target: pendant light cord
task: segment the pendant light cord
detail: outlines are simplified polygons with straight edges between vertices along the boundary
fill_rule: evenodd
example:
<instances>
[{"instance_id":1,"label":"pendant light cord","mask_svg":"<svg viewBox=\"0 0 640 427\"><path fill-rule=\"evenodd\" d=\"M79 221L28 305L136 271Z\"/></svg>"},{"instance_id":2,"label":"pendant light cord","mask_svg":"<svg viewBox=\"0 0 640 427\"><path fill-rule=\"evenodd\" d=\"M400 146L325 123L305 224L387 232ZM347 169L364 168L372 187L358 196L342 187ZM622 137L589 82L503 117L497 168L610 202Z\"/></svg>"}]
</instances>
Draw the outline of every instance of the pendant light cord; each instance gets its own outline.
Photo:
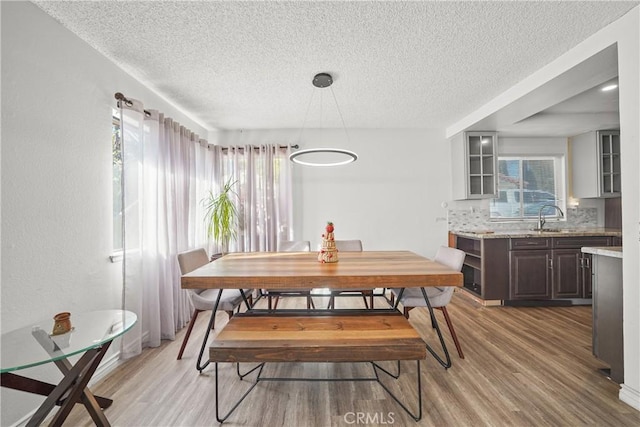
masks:
<instances>
[{"instance_id":1,"label":"pendant light cord","mask_svg":"<svg viewBox=\"0 0 640 427\"><path fill-rule=\"evenodd\" d=\"M338 103L332 86L329 87L333 96L334 102L338 111L347 139L347 142L350 143L350 137L346 126Z\"/></svg>"},{"instance_id":2,"label":"pendant light cord","mask_svg":"<svg viewBox=\"0 0 640 427\"><path fill-rule=\"evenodd\" d=\"M303 131L305 128L307 121L311 105L315 95L315 91L312 91L312 94L309 101L306 111L303 123L298 136L298 141L300 141Z\"/></svg>"}]
</instances>

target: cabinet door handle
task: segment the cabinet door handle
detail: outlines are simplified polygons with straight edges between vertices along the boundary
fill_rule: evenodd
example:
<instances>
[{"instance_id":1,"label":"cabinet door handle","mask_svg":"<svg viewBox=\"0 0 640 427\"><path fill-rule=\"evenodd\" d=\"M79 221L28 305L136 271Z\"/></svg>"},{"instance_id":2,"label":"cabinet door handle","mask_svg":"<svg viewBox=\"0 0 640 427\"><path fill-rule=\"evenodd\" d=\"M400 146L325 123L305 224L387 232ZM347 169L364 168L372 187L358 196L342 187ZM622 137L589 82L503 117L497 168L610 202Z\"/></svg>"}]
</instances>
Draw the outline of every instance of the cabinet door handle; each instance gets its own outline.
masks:
<instances>
[{"instance_id":1,"label":"cabinet door handle","mask_svg":"<svg viewBox=\"0 0 640 427\"><path fill-rule=\"evenodd\" d=\"M590 259L591 258L587 257L585 259L584 257L585 266L588 270L590 267Z\"/></svg>"},{"instance_id":2,"label":"cabinet door handle","mask_svg":"<svg viewBox=\"0 0 640 427\"><path fill-rule=\"evenodd\" d=\"M581 256L580 261L580 268L583 268L584 270L585 266L585 258L582 258Z\"/></svg>"},{"instance_id":3,"label":"cabinet door handle","mask_svg":"<svg viewBox=\"0 0 640 427\"><path fill-rule=\"evenodd\" d=\"M549 269L553 269L553 259L551 258L549 258Z\"/></svg>"}]
</instances>

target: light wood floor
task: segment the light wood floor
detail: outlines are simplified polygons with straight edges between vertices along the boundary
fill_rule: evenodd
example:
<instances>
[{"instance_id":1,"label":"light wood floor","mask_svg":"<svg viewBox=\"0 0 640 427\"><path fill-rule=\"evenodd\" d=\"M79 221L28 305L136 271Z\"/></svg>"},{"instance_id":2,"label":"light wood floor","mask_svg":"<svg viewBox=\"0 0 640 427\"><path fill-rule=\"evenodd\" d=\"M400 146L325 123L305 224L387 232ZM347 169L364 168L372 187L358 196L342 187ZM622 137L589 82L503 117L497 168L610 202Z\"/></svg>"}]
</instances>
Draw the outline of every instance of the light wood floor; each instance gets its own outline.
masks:
<instances>
[{"instance_id":1,"label":"light wood floor","mask_svg":"<svg viewBox=\"0 0 640 427\"><path fill-rule=\"evenodd\" d=\"M448 370L441 368L430 356L422 363L423 417L419 423L412 420L377 384L345 382L261 382L224 425L230 426L335 426L366 425L427 426L640 426L640 413L617 399L619 386L597 372L603 365L591 355L591 307L518 308L510 307L482 307L464 295L457 293L448 307L467 359L459 359L440 313L437 313L453 358L453 367ZM197 323L183 359L175 360L185 330L179 333L175 342L166 342L159 348L145 350L141 356L127 362L92 388L94 393L115 399L113 405L106 410L107 418L115 426L216 426L213 365L200 374L194 368L207 317L202 315ZM276 364L265 369L265 374L319 377L365 375L371 374L368 364ZM249 381L238 382L233 365L220 364L220 371L225 409L248 387ZM385 380L415 409L415 363L403 364L403 373L397 385ZM427 310L420 308L412 310L410 320L430 344L436 346L437 338L429 323ZM76 405L66 425L91 426L91 419L80 405ZM362 305L359 298L338 298L337 307ZM282 307L304 306L303 299L287 298ZM216 331L226 323L226 314L218 313ZM357 412L364 413L361 424L354 423Z\"/></svg>"}]
</instances>

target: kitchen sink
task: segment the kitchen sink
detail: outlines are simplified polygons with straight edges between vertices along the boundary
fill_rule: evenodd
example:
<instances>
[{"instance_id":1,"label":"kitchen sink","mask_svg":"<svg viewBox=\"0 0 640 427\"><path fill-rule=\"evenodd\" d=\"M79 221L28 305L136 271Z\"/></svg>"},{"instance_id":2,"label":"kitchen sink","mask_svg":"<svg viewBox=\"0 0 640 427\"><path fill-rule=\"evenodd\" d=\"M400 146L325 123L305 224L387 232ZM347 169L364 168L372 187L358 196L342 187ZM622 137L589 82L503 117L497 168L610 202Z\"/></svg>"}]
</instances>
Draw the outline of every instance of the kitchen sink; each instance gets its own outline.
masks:
<instances>
[{"instance_id":1,"label":"kitchen sink","mask_svg":"<svg viewBox=\"0 0 640 427\"><path fill-rule=\"evenodd\" d=\"M571 230L559 229L543 229L533 228L535 229L531 229L531 231L540 232L559 233L566 233L571 232Z\"/></svg>"}]
</instances>

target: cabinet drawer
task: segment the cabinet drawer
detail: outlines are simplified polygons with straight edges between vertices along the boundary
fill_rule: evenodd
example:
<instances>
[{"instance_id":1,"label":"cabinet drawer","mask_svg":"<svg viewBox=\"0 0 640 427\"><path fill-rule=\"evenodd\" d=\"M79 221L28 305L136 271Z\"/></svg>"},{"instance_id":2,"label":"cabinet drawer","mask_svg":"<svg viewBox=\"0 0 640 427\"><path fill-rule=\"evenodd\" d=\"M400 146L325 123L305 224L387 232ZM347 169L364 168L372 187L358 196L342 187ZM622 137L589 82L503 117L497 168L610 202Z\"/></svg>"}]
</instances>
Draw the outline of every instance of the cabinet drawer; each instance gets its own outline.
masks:
<instances>
[{"instance_id":1,"label":"cabinet drawer","mask_svg":"<svg viewBox=\"0 0 640 427\"><path fill-rule=\"evenodd\" d=\"M604 246L610 246L611 242L610 237L604 236L577 236L575 237L556 237L552 239L553 243L553 248L579 248L587 246L593 247Z\"/></svg>"},{"instance_id":2,"label":"cabinet drawer","mask_svg":"<svg viewBox=\"0 0 640 427\"><path fill-rule=\"evenodd\" d=\"M551 243L549 238L511 238L510 241L510 249L514 250L525 249L551 249Z\"/></svg>"}]
</instances>

